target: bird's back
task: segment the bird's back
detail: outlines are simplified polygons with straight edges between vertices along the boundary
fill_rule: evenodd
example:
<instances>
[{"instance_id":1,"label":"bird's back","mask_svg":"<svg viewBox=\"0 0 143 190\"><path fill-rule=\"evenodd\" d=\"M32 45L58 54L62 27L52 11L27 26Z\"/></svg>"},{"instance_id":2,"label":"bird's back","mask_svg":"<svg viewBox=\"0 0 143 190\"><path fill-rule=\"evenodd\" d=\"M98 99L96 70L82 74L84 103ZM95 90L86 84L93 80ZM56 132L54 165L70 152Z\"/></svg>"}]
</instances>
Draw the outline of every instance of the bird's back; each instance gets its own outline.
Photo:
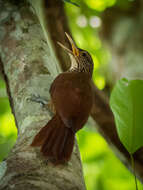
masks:
<instances>
[{"instance_id":1,"label":"bird's back","mask_svg":"<svg viewBox=\"0 0 143 190\"><path fill-rule=\"evenodd\" d=\"M90 77L85 73L73 72L66 72L61 74L54 80L54 81L51 86L50 93L51 93L52 101L55 107L56 111L61 117L62 120L68 125L79 125L79 128L83 126L83 125L86 121L89 115L92 105L93 101L93 97L91 81Z\"/></svg>"}]
</instances>

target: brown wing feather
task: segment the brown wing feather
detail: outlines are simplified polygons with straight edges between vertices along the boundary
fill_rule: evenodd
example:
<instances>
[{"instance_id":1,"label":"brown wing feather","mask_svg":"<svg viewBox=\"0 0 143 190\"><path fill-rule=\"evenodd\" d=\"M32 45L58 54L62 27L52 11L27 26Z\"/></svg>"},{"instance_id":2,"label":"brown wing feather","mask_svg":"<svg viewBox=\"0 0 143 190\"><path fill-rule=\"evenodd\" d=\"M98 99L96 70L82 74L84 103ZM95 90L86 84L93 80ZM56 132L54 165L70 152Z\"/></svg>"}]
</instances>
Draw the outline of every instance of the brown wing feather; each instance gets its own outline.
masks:
<instances>
[{"instance_id":1,"label":"brown wing feather","mask_svg":"<svg viewBox=\"0 0 143 190\"><path fill-rule=\"evenodd\" d=\"M56 110L61 117L64 123L70 127L74 125L79 125L78 120L81 124L82 119L84 124L87 119L91 108L92 102L92 92L89 78L85 75L78 73L62 73L62 74L58 76L52 84L50 91L52 99L52 101L54 104Z\"/></svg>"}]
</instances>

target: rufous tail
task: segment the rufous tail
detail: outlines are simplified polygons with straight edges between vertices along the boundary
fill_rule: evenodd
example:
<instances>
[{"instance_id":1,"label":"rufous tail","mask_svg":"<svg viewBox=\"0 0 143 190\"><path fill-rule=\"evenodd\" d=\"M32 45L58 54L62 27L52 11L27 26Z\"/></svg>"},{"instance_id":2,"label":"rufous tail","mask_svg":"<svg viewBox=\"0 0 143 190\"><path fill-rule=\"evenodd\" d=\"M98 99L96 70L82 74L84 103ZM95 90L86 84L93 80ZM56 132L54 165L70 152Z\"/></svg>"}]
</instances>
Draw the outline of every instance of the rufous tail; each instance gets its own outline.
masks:
<instances>
[{"instance_id":1,"label":"rufous tail","mask_svg":"<svg viewBox=\"0 0 143 190\"><path fill-rule=\"evenodd\" d=\"M58 115L56 114L40 131L35 137L31 145L32 146L36 147L37 146L41 146L41 151L42 153L45 157L53 159L56 163L59 163L64 162L69 160L71 156L73 150L75 133L69 128L65 126L65 125Z\"/></svg>"}]
</instances>

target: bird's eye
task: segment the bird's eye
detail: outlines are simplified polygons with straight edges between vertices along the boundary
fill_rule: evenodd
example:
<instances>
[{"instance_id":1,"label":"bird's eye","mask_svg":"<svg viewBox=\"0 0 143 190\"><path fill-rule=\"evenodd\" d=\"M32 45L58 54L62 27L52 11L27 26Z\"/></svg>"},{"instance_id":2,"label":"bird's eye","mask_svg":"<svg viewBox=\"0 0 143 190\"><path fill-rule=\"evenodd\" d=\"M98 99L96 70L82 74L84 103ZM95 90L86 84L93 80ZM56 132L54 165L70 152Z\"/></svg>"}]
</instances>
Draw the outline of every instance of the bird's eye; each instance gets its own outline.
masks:
<instances>
[{"instance_id":1,"label":"bird's eye","mask_svg":"<svg viewBox=\"0 0 143 190\"><path fill-rule=\"evenodd\" d=\"M82 56L86 56L86 53L84 52L83 51Z\"/></svg>"}]
</instances>

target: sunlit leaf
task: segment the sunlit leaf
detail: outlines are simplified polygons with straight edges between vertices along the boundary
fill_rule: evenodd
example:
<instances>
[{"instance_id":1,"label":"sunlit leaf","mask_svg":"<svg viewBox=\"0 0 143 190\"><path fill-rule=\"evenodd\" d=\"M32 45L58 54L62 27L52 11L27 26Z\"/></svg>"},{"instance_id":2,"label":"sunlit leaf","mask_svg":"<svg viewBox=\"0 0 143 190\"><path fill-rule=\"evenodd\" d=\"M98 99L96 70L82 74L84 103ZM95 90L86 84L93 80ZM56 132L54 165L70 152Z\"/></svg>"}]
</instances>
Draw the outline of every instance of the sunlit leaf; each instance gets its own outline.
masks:
<instances>
[{"instance_id":1,"label":"sunlit leaf","mask_svg":"<svg viewBox=\"0 0 143 190\"><path fill-rule=\"evenodd\" d=\"M98 76L95 75L94 81L97 87L101 90L105 87L105 78L103 76L97 75Z\"/></svg>"},{"instance_id":2,"label":"sunlit leaf","mask_svg":"<svg viewBox=\"0 0 143 190\"><path fill-rule=\"evenodd\" d=\"M114 5L116 1L117 0L85 0L86 4L92 9L94 9L98 11L102 11L106 9L106 8Z\"/></svg>"},{"instance_id":3,"label":"sunlit leaf","mask_svg":"<svg viewBox=\"0 0 143 190\"><path fill-rule=\"evenodd\" d=\"M143 95L143 81L141 80L132 80L128 81L127 79L122 79L117 82L117 83L111 95L110 101L110 105L114 115L118 134L121 141L128 151L129 153L133 153L138 149L143 146Z\"/></svg>"},{"instance_id":4,"label":"sunlit leaf","mask_svg":"<svg viewBox=\"0 0 143 190\"><path fill-rule=\"evenodd\" d=\"M9 152L12 148L15 143L17 136L17 130L15 124L13 115L9 113L8 113L4 114L4 115L0 117L0 161L1 161L5 158L6 158Z\"/></svg>"},{"instance_id":5,"label":"sunlit leaf","mask_svg":"<svg viewBox=\"0 0 143 190\"><path fill-rule=\"evenodd\" d=\"M16 129L14 118L12 114L8 113L4 114L1 118L0 116L0 135L5 136L3 137L8 137L9 135L13 135L17 136L17 127Z\"/></svg>"},{"instance_id":6,"label":"sunlit leaf","mask_svg":"<svg viewBox=\"0 0 143 190\"><path fill-rule=\"evenodd\" d=\"M98 133L94 133L89 131L80 130L78 133L78 143L80 147L81 156L83 161L87 163L92 162L101 162L106 157L106 153L108 149L107 145L105 141L103 141L103 139ZM86 152L85 150L86 148Z\"/></svg>"},{"instance_id":7,"label":"sunlit leaf","mask_svg":"<svg viewBox=\"0 0 143 190\"><path fill-rule=\"evenodd\" d=\"M3 115L4 114L8 111L10 111L9 102L8 98L1 98L0 96L0 115Z\"/></svg>"},{"instance_id":8,"label":"sunlit leaf","mask_svg":"<svg viewBox=\"0 0 143 190\"><path fill-rule=\"evenodd\" d=\"M8 154L12 148L15 143L16 139L15 135L12 135L6 138L1 138L0 141L0 161L1 161L5 158L6 158Z\"/></svg>"},{"instance_id":9,"label":"sunlit leaf","mask_svg":"<svg viewBox=\"0 0 143 190\"><path fill-rule=\"evenodd\" d=\"M5 88L5 84L4 79L3 81L0 77L0 89L3 88Z\"/></svg>"}]
</instances>

